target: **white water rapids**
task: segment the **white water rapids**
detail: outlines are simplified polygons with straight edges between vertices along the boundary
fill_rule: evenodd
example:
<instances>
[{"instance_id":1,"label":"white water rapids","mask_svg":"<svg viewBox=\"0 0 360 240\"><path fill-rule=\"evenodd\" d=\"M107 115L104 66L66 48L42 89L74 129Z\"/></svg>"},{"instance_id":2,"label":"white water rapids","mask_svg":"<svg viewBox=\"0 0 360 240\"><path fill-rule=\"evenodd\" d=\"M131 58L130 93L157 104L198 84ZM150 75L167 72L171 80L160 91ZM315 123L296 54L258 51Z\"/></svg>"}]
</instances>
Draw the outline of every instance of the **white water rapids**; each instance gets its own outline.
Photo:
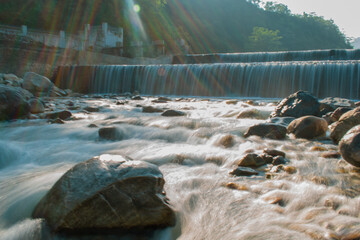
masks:
<instances>
[{"instance_id":1,"label":"white water rapids","mask_svg":"<svg viewBox=\"0 0 360 240\"><path fill-rule=\"evenodd\" d=\"M338 150L330 141L311 141L295 139L290 137L283 141L263 139L256 137L246 139L242 136L249 126L267 120L243 119L235 119L241 111L254 108L258 109L262 115L268 115L274 108L275 104L269 100L255 100L256 106L247 104L245 100L240 100L235 104L226 104L226 100L191 98L163 103L152 103L153 98L147 97L139 101L130 100L124 105L117 105L115 101L124 100L120 97L101 99L80 98L72 99L58 99L47 104L54 109L66 109L66 103L71 101L77 106L99 106L101 110L96 113L88 113L80 111L72 111L77 120L68 121L64 124L50 124L45 120L23 120L0 124L0 240L65 239L71 238L50 234L42 220L31 219L31 214L37 203L60 177L75 164L102 154L122 154L137 160L147 161L158 165L166 180L165 189L168 197L177 214L177 225L173 228L158 231L152 237L140 239L252 239L355 239L360 236L360 174L337 159L330 159L321 157L322 152L313 150L314 145L326 151ZM266 179L263 171L259 176L247 177L235 177L228 174L246 152L261 153L264 148L278 149L285 152L290 166L294 166L297 170L296 174L281 173L273 179ZM89 128L89 123L99 126L116 125L126 137L121 141L100 141L98 135L98 128ZM143 113L137 104L186 111L187 117L164 118L158 113ZM219 138L229 134L233 135L236 143L230 148L224 148L218 144ZM240 190L229 189L225 185L231 182L236 183ZM271 204L277 199L282 199L283 205ZM107 239L100 236L95 239Z\"/></svg>"}]
</instances>

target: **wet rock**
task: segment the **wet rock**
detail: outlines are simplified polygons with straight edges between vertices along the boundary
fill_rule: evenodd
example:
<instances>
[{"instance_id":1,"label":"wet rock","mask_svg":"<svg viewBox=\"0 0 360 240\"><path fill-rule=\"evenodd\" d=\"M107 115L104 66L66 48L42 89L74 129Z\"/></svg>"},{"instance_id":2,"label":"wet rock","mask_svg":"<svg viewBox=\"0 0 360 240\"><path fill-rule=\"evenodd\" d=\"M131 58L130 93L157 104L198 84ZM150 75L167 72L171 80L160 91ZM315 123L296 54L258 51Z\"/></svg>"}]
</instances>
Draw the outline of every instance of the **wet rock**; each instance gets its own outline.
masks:
<instances>
[{"instance_id":1,"label":"wet rock","mask_svg":"<svg viewBox=\"0 0 360 240\"><path fill-rule=\"evenodd\" d=\"M338 152L334 151L330 152L325 152L321 154L321 157L326 158L340 158L341 156L342 155Z\"/></svg>"},{"instance_id":2,"label":"wet rock","mask_svg":"<svg viewBox=\"0 0 360 240\"><path fill-rule=\"evenodd\" d=\"M257 171L252 169L253 168L243 167L238 167L229 173L232 175L239 176L250 176L257 175L260 173L258 172Z\"/></svg>"},{"instance_id":3,"label":"wet rock","mask_svg":"<svg viewBox=\"0 0 360 240\"><path fill-rule=\"evenodd\" d=\"M360 107L360 101L359 101L355 103L355 107Z\"/></svg>"},{"instance_id":4,"label":"wet rock","mask_svg":"<svg viewBox=\"0 0 360 240\"><path fill-rule=\"evenodd\" d=\"M317 98L313 96L309 93L305 91L299 91L284 99L278 104L275 110L270 117L293 117L297 118L308 115L319 116L320 114L320 104Z\"/></svg>"},{"instance_id":5,"label":"wet rock","mask_svg":"<svg viewBox=\"0 0 360 240\"><path fill-rule=\"evenodd\" d=\"M3 84L14 87L21 87L23 82L23 80L15 75L13 74L3 74L2 78L3 80L2 84Z\"/></svg>"},{"instance_id":6,"label":"wet rock","mask_svg":"<svg viewBox=\"0 0 360 240\"><path fill-rule=\"evenodd\" d=\"M265 153L274 157L276 156L280 156L284 157L286 156L285 152L278 150L274 149L270 149L266 148L262 151Z\"/></svg>"},{"instance_id":7,"label":"wet rock","mask_svg":"<svg viewBox=\"0 0 360 240\"><path fill-rule=\"evenodd\" d=\"M348 107L353 108L355 107L355 103L352 101L348 99L341 98L335 97L329 97L320 101L320 104L324 104L329 105L334 109L338 108L339 107Z\"/></svg>"},{"instance_id":8,"label":"wet rock","mask_svg":"<svg viewBox=\"0 0 360 240\"><path fill-rule=\"evenodd\" d=\"M305 116L300 118L299 118L290 123L290 124L287 129L288 134L289 133L293 133L297 139L298 138L313 139L319 137L325 136L328 126L327 122L323 119L318 117L312 116Z\"/></svg>"},{"instance_id":9,"label":"wet rock","mask_svg":"<svg viewBox=\"0 0 360 240\"><path fill-rule=\"evenodd\" d=\"M316 151L320 152L327 151L327 148L326 148L322 146L313 146L311 149L311 151Z\"/></svg>"},{"instance_id":10,"label":"wet rock","mask_svg":"<svg viewBox=\"0 0 360 240\"><path fill-rule=\"evenodd\" d=\"M254 135L266 138L274 139L279 140L284 139L286 136L286 127L283 126L278 124L262 123L250 127L245 134L244 137L248 137Z\"/></svg>"},{"instance_id":11,"label":"wet rock","mask_svg":"<svg viewBox=\"0 0 360 240\"><path fill-rule=\"evenodd\" d=\"M298 171L297 170L295 167L291 166L284 166L284 171L289 174L294 174Z\"/></svg>"},{"instance_id":12,"label":"wet rock","mask_svg":"<svg viewBox=\"0 0 360 240\"><path fill-rule=\"evenodd\" d=\"M274 157L268 154L264 153L264 154L259 155L264 161L266 164L271 164L273 161Z\"/></svg>"},{"instance_id":13,"label":"wet rock","mask_svg":"<svg viewBox=\"0 0 360 240\"><path fill-rule=\"evenodd\" d=\"M117 140L121 140L125 137L124 136L123 132L119 129L113 126L108 126L110 127L104 127L100 128L98 132L100 139L115 141Z\"/></svg>"},{"instance_id":14,"label":"wet rock","mask_svg":"<svg viewBox=\"0 0 360 240\"><path fill-rule=\"evenodd\" d=\"M246 155L238 162L238 166L243 167L251 167L255 168L259 167L263 165L265 165L265 163L264 159L260 156L256 154L252 153Z\"/></svg>"},{"instance_id":15,"label":"wet rock","mask_svg":"<svg viewBox=\"0 0 360 240\"><path fill-rule=\"evenodd\" d=\"M175 110L167 110L161 114L162 116L169 117L183 116L187 115L184 112Z\"/></svg>"},{"instance_id":16,"label":"wet rock","mask_svg":"<svg viewBox=\"0 0 360 240\"><path fill-rule=\"evenodd\" d=\"M62 119L58 118L54 119L50 119L49 122L49 123L54 124L65 124L65 123Z\"/></svg>"},{"instance_id":17,"label":"wet rock","mask_svg":"<svg viewBox=\"0 0 360 240\"><path fill-rule=\"evenodd\" d=\"M88 127L91 128L97 128L99 127L95 124L89 124Z\"/></svg>"},{"instance_id":18,"label":"wet rock","mask_svg":"<svg viewBox=\"0 0 360 240\"><path fill-rule=\"evenodd\" d=\"M65 96L66 94L64 91L58 88L47 78L38 74L31 72L26 72L24 76L23 84L23 88L27 90L36 96L41 96L46 95L46 96L50 95L55 96Z\"/></svg>"},{"instance_id":19,"label":"wet rock","mask_svg":"<svg viewBox=\"0 0 360 240\"><path fill-rule=\"evenodd\" d=\"M30 112L33 114L43 113L45 110L45 108L43 102L39 99L32 99L30 100L29 100Z\"/></svg>"},{"instance_id":20,"label":"wet rock","mask_svg":"<svg viewBox=\"0 0 360 240\"><path fill-rule=\"evenodd\" d=\"M356 167L360 167L360 125L357 125L348 131L344 136L341 141L339 145L340 152L342 156L347 162Z\"/></svg>"},{"instance_id":21,"label":"wet rock","mask_svg":"<svg viewBox=\"0 0 360 240\"><path fill-rule=\"evenodd\" d=\"M133 100L143 100L143 98L141 96L137 95L130 98Z\"/></svg>"},{"instance_id":22,"label":"wet rock","mask_svg":"<svg viewBox=\"0 0 360 240\"><path fill-rule=\"evenodd\" d=\"M332 140L337 144L346 133L348 131L353 127L360 124L360 107L358 107L354 109L343 114L340 118L338 122L334 123L330 126L331 132L330 136Z\"/></svg>"},{"instance_id":23,"label":"wet rock","mask_svg":"<svg viewBox=\"0 0 360 240\"><path fill-rule=\"evenodd\" d=\"M231 182L227 184L226 185L227 188L241 191L249 191L249 189L246 185L242 185L235 183Z\"/></svg>"},{"instance_id":24,"label":"wet rock","mask_svg":"<svg viewBox=\"0 0 360 240\"><path fill-rule=\"evenodd\" d=\"M163 112L163 110L161 109L150 106L143 106L142 108L142 112L147 113L156 113Z\"/></svg>"},{"instance_id":25,"label":"wet rock","mask_svg":"<svg viewBox=\"0 0 360 240\"><path fill-rule=\"evenodd\" d=\"M70 118L72 115L73 114L69 111L66 110L62 111L48 113L46 114L46 118L49 119L56 119L58 118L62 120L66 120Z\"/></svg>"},{"instance_id":26,"label":"wet rock","mask_svg":"<svg viewBox=\"0 0 360 240\"><path fill-rule=\"evenodd\" d=\"M271 118L266 122L277 124L282 125L286 127L294 120L297 118L291 117L273 117L275 118Z\"/></svg>"},{"instance_id":27,"label":"wet rock","mask_svg":"<svg viewBox=\"0 0 360 240\"><path fill-rule=\"evenodd\" d=\"M347 112L352 110L354 108L344 107L340 107L338 108L332 113L330 117L333 122L335 122L339 120L341 116Z\"/></svg>"},{"instance_id":28,"label":"wet rock","mask_svg":"<svg viewBox=\"0 0 360 240\"><path fill-rule=\"evenodd\" d=\"M79 233L91 231L95 233L100 232L118 230L124 231L148 228L161 228L175 225L175 214L167 202L163 187L165 182L162 174L157 166L146 162L138 161L130 161L121 156L117 156L103 155L78 164L64 174L54 185L41 201L37 205L33 213L33 218L44 218L52 230Z\"/></svg>"},{"instance_id":29,"label":"wet rock","mask_svg":"<svg viewBox=\"0 0 360 240\"><path fill-rule=\"evenodd\" d=\"M238 102L238 100L227 100L225 103L229 105L236 105Z\"/></svg>"},{"instance_id":30,"label":"wet rock","mask_svg":"<svg viewBox=\"0 0 360 240\"><path fill-rule=\"evenodd\" d=\"M277 156L273 158L272 164L275 165L279 165L286 164L287 162L285 158L281 156Z\"/></svg>"},{"instance_id":31,"label":"wet rock","mask_svg":"<svg viewBox=\"0 0 360 240\"><path fill-rule=\"evenodd\" d=\"M154 100L151 101L154 103L166 103L170 101L171 101L171 99L164 97L160 97Z\"/></svg>"},{"instance_id":32,"label":"wet rock","mask_svg":"<svg viewBox=\"0 0 360 240\"><path fill-rule=\"evenodd\" d=\"M217 144L226 148L230 148L234 146L235 142L235 140L233 136L231 135L226 135L222 137L217 143Z\"/></svg>"},{"instance_id":33,"label":"wet rock","mask_svg":"<svg viewBox=\"0 0 360 240\"><path fill-rule=\"evenodd\" d=\"M246 118L253 119L266 119L270 116L269 115L268 113L263 113L261 112L257 109L247 109L240 112L240 113L237 117L237 119L248 119Z\"/></svg>"},{"instance_id":34,"label":"wet rock","mask_svg":"<svg viewBox=\"0 0 360 240\"><path fill-rule=\"evenodd\" d=\"M88 106L83 109L89 112L98 112L101 110L99 109L101 108L97 107Z\"/></svg>"},{"instance_id":35,"label":"wet rock","mask_svg":"<svg viewBox=\"0 0 360 240\"><path fill-rule=\"evenodd\" d=\"M6 120L10 120L15 119L27 117L29 113L30 109L30 107L28 103L22 93L21 88L10 87L5 85L0 84L0 121Z\"/></svg>"}]
</instances>

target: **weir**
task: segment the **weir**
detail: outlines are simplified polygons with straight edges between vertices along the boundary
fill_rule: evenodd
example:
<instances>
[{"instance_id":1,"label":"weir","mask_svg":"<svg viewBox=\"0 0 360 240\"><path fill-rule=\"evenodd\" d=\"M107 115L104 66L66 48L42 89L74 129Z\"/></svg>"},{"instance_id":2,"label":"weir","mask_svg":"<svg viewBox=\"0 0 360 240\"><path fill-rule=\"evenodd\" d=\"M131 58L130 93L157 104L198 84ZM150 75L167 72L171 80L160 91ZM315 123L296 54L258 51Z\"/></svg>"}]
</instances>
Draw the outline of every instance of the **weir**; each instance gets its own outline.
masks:
<instances>
[{"instance_id":1,"label":"weir","mask_svg":"<svg viewBox=\"0 0 360 240\"><path fill-rule=\"evenodd\" d=\"M69 88L82 93L116 94L138 90L141 94L152 95L210 96L221 97L254 97L281 98L299 90L308 91L321 99L329 96L356 99L360 99L360 60L343 60L303 61L281 61L241 63L221 63L157 65L136 65L132 66L120 65L86 66L73 66L59 67L55 81L60 88ZM343 57L354 58L360 53L356 50L338 50L337 58ZM304 51L302 56L315 56L322 54L326 51ZM275 53L258 53L257 56L264 59ZM241 58L247 54L228 54L232 59Z\"/></svg>"}]
</instances>

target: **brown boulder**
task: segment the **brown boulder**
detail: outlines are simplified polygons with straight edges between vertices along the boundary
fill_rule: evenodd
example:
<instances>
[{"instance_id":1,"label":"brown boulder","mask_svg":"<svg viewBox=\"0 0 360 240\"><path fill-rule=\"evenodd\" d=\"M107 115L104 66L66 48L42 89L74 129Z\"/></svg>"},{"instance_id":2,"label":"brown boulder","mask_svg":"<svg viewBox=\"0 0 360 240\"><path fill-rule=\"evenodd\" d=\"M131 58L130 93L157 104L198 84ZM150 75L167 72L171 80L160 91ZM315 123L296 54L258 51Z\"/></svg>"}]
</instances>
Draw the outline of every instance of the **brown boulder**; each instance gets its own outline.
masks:
<instances>
[{"instance_id":1,"label":"brown boulder","mask_svg":"<svg viewBox=\"0 0 360 240\"><path fill-rule=\"evenodd\" d=\"M254 125L250 127L244 135L244 137L248 137L254 135L266 138L275 139L280 140L285 138L286 136L286 127L283 126L278 124L265 123L261 123L261 124Z\"/></svg>"},{"instance_id":2,"label":"brown boulder","mask_svg":"<svg viewBox=\"0 0 360 240\"><path fill-rule=\"evenodd\" d=\"M298 118L291 122L287 129L288 134L289 133L293 133L297 139L298 138L312 139L323 136L325 135L328 128L328 125L326 120L325 119L313 116L303 116L305 117Z\"/></svg>"},{"instance_id":3,"label":"brown boulder","mask_svg":"<svg viewBox=\"0 0 360 240\"><path fill-rule=\"evenodd\" d=\"M130 161L121 156L103 155L78 164L64 174L37 205L33 213L33 218L44 218L53 231L65 231L74 233L121 230L125 231L136 229L153 228L173 226L175 223L175 213L168 204L163 188L165 182L162 174L157 166L146 162L138 161Z\"/></svg>"},{"instance_id":4,"label":"brown boulder","mask_svg":"<svg viewBox=\"0 0 360 240\"><path fill-rule=\"evenodd\" d=\"M332 140L337 144L346 133L348 131L353 127L360 124L360 107L358 107L354 109L343 114L340 118L338 122L334 123L330 126L331 132L330 136Z\"/></svg>"},{"instance_id":5,"label":"brown boulder","mask_svg":"<svg viewBox=\"0 0 360 240\"><path fill-rule=\"evenodd\" d=\"M341 141L339 145L340 152L342 156L346 161L354 166L359 167L360 167L360 125L357 125L348 131L344 136Z\"/></svg>"}]
</instances>

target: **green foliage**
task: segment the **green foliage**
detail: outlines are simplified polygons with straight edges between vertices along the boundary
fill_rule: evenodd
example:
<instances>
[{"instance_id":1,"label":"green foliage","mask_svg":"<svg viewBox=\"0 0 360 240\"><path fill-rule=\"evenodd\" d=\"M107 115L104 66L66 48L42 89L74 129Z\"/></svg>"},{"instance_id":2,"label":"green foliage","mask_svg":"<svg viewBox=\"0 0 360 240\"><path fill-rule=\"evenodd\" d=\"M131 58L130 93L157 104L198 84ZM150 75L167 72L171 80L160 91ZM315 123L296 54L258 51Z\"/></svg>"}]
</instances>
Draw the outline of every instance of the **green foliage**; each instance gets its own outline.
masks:
<instances>
[{"instance_id":1,"label":"green foliage","mask_svg":"<svg viewBox=\"0 0 360 240\"><path fill-rule=\"evenodd\" d=\"M275 3L271 1L266 3L264 7L265 10L268 11L274 12L282 14L289 15L291 14L291 12L288 8L287 5L279 3Z\"/></svg>"},{"instance_id":2,"label":"green foliage","mask_svg":"<svg viewBox=\"0 0 360 240\"><path fill-rule=\"evenodd\" d=\"M274 31L263 27L254 27L251 36L249 36L249 49L253 51L271 51L284 50L282 49L281 48L282 44L280 40L283 38L277 34L279 34L279 30Z\"/></svg>"},{"instance_id":3,"label":"green foliage","mask_svg":"<svg viewBox=\"0 0 360 240\"><path fill-rule=\"evenodd\" d=\"M170 51L176 52L178 48L177 43L173 40L181 38L186 40L190 46L191 52L196 53L224 52L263 51L267 49L274 50L278 49L297 50L341 48L350 48L348 41L333 21L325 19L314 14L293 15L285 4L270 3L265 4L264 8L260 7L260 0L132 0L141 6L139 16L146 31L148 38L154 40L161 39L165 40ZM132 10L126 7L126 2L131 0L10 0L1 0L0 15L0 23L12 25L27 25L31 28L50 30L56 32L63 30L72 33L82 30L85 24L99 25L103 22L107 22L112 26L124 28L126 43L136 38L132 21L126 13ZM272 37L270 41L255 40L256 35L264 37ZM261 33L254 32L259 25L262 29ZM275 38L273 33L277 33Z\"/></svg>"}]
</instances>

